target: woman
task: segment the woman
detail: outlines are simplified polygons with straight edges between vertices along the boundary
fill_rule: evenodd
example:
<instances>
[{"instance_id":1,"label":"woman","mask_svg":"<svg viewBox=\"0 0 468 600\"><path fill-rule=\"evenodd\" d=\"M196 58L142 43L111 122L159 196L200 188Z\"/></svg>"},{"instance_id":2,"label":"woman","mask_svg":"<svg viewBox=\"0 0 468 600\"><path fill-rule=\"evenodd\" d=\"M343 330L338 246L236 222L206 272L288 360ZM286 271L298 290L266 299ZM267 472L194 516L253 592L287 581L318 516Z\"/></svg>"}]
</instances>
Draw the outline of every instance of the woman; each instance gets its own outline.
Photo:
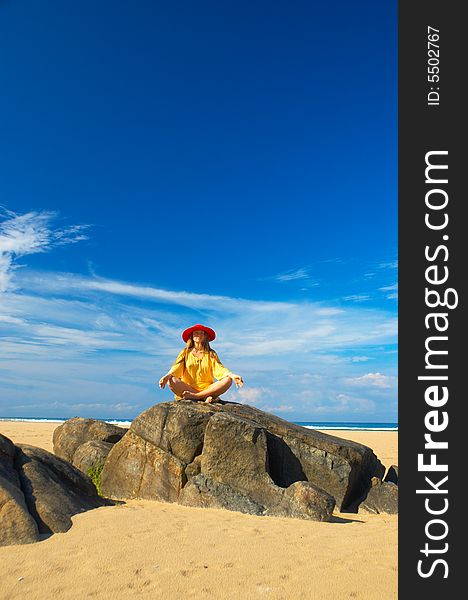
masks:
<instances>
[{"instance_id":1,"label":"woman","mask_svg":"<svg viewBox=\"0 0 468 600\"><path fill-rule=\"evenodd\" d=\"M197 324L185 330L182 334L182 338L187 345L179 354L173 366L159 381L159 385L162 390L167 384L174 393L176 400L187 399L212 403L219 400L219 396L227 391L234 381L238 388L243 386L243 380L241 376L231 373L220 361L215 351L210 348L209 342L214 340L216 336L214 330L201 324Z\"/></svg>"}]
</instances>

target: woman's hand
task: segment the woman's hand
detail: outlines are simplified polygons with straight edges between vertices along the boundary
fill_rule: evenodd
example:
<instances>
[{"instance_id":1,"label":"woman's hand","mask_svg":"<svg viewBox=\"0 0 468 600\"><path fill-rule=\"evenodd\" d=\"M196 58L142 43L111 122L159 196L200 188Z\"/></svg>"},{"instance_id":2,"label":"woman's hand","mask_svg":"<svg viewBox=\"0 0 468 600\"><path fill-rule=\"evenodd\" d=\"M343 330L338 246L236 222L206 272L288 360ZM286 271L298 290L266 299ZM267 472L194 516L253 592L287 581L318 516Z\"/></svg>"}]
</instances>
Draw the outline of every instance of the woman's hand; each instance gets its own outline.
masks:
<instances>
[{"instance_id":1,"label":"woman's hand","mask_svg":"<svg viewBox=\"0 0 468 600\"><path fill-rule=\"evenodd\" d=\"M165 374L159 381L159 386L162 390L165 387L171 376L171 374Z\"/></svg>"},{"instance_id":2,"label":"woman's hand","mask_svg":"<svg viewBox=\"0 0 468 600\"><path fill-rule=\"evenodd\" d=\"M232 374L231 377L232 380L235 384L237 388L242 388L244 384L243 379L240 375Z\"/></svg>"}]
</instances>

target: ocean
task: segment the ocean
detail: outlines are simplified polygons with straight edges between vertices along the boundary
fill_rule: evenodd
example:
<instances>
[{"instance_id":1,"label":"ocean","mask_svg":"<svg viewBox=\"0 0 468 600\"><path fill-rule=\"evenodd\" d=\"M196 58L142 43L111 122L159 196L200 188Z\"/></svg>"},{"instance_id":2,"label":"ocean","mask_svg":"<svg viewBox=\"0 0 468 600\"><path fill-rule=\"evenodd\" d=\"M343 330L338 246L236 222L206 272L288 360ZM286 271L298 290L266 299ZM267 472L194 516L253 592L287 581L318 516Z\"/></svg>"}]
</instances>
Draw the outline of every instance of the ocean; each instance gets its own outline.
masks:
<instances>
[{"instance_id":1,"label":"ocean","mask_svg":"<svg viewBox=\"0 0 468 600\"><path fill-rule=\"evenodd\" d=\"M341 430L360 431L398 431L398 423L366 422L330 421L316 421L292 422L296 424L311 429ZM13 417L1 418L0 416L0 421L10 421L56 423L63 423L67 418L39 418ZM102 420L108 423L124 427L130 427L132 419L109 419L103 418Z\"/></svg>"}]
</instances>

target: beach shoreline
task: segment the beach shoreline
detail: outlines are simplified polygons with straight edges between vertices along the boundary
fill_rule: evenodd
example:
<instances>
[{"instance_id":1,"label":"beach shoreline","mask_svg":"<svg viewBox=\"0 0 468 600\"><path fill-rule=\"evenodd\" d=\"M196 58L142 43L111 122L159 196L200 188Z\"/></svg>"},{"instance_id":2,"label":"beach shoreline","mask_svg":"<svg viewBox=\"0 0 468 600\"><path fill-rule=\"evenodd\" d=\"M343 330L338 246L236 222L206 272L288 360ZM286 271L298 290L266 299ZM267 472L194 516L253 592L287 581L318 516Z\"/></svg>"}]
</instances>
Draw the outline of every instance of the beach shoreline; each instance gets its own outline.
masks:
<instances>
[{"instance_id":1,"label":"beach shoreline","mask_svg":"<svg viewBox=\"0 0 468 600\"><path fill-rule=\"evenodd\" d=\"M177 598L211 598L228 599L264 597L280 600L298 599L337 600L352 598L368 600L397 598L397 515L366 515L335 512L331 523L272 517L261 517L216 509L203 509L153 501L133 500L117 506L100 508L74 516L72 528L66 533L54 535L36 544L0 548L0 560L4 568L0 584L0 598L15 600L24 597L40 600L56 596L67 599L86 598L117 599L141 596L158 599ZM386 467L398 463L398 431L321 431L369 446ZM52 434L59 424L4 420L0 422L0 432L16 443L27 444L53 451Z\"/></svg>"}]
</instances>

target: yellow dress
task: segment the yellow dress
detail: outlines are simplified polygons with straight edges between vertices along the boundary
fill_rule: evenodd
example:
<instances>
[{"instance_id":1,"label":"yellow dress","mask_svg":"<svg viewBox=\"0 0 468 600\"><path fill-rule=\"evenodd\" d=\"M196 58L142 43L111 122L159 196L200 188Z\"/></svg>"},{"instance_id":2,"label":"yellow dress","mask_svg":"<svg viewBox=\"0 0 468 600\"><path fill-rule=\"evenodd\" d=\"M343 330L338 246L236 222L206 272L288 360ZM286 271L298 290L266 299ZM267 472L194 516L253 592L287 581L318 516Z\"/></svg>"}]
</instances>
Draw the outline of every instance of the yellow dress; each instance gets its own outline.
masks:
<instances>
[{"instance_id":1,"label":"yellow dress","mask_svg":"<svg viewBox=\"0 0 468 600\"><path fill-rule=\"evenodd\" d=\"M179 354L169 373L180 379L198 391L202 391L214 383L215 378L219 380L226 376L231 375L231 372L223 365L214 351L210 353L205 352L202 358L197 358L190 350L184 364L183 358L185 350L182 350Z\"/></svg>"}]
</instances>

